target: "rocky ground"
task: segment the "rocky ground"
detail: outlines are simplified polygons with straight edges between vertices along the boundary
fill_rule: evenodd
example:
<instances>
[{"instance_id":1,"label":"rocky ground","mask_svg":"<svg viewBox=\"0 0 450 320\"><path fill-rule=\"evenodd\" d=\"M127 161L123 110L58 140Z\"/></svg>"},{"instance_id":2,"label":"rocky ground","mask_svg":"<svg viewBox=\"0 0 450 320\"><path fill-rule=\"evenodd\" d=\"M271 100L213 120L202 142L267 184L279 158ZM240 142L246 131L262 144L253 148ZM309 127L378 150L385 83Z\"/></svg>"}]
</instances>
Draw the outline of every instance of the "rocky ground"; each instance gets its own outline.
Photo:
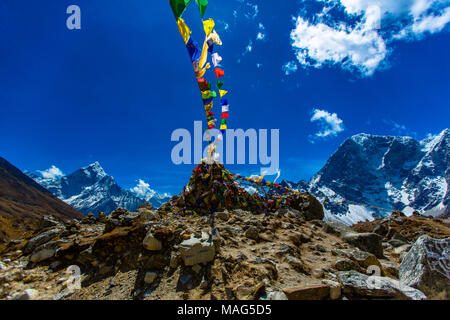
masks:
<instances>
[{"instance_id":1,"label":"rocky ground","mask_svg":"<svg viewBox=\"0 0 450 320\"><path fill-rule=\"evenodd\" d=\"M181 213L177 205L179 198L156 211L148 204L141 206L136 213L118 209L107 216L101 213L96 219L92 214L79 222L64 222L48 215L43 219L41 232L31 238L10 242L0 255L0 299L208 299L311 299L315 300L330 299L448 299L450 283L450 258L448 250L450 231L449 219L434 219L423 217L406 217L396 211L391 217L349 227L335 222L322 222L323 215L317 210L316 201L310 195L302 195L295 208L279 208L274 212L254 212L231 208L203 216Z\"/></svg>"}]
</instances>

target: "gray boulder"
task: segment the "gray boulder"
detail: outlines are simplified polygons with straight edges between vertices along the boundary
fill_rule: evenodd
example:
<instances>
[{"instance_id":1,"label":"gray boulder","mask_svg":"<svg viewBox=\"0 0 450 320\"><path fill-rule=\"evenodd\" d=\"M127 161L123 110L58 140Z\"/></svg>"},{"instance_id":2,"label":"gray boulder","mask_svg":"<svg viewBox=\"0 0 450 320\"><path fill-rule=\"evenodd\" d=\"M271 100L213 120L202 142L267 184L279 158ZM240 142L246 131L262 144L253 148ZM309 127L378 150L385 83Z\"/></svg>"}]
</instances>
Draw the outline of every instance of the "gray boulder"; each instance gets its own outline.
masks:
<instances>
[{"instance_id":1,"label":"gray boulder","mask_svg":"<svg viewBox=\"0 0 450 320\"><path fill-rule=\"evenodd\" d=\"M450 238L442 239L434 239L426 235L418 238L408 253L404 257L400 265L399 272L400 281L404 284L418 289L429 295L445 291L450 292L450 257L449 248Z\"/></svg>"},{"instance_id":2,"label":"gray boulder","mask_svg":"<svg viewBox=\"0 0 450 320\"><path fill-rule=\"evenodd\" d=\"M338 272L338 278L343 287L344 294L354 298L372 298L395 299L420 300L426 299L426 296L420 291L411 287L403 285L398 281L388 277L372 276L367 275L354 271L344 271L342 272Z\"/></svg>"},{"instance_id":3,"label":"gray boulder","mask_svg":"<svg viewBox=\"0 0 450 320\"><path fill-rule=\"evenodd\" d=\"M201 239L193 238L183 241L179 246L180 253L183 260L186 266L193 266L197 264L203 263L207 263L214 260L215 254L215 248L213 242L208 240L208 234L204 233Z\"/></svg>"},{"instance_id":4,"label":"gray boulder","mask_svg":"<svg viewBox=\"0 0 450 320\"><path fill-rule=\"evenodd\" d=\"M383 253L382 238L380 235L373 233L347 233L343 238L346 242L362 250L374 254L378 258L382 258L384 257Z\"/></svg>"},{"instance_id":5,"label":"gray boulder","mask_svg":"<svg viewBox=\"0 0 450 320\"><path fill-rule=\"evenodd\" d=\"M55 229L48 230L29 240L23 250L24 254L28 254L32 252L35 248L55 238L62 233L62 229L58 228L53 228Z\"/></svg>"}]
</instances>

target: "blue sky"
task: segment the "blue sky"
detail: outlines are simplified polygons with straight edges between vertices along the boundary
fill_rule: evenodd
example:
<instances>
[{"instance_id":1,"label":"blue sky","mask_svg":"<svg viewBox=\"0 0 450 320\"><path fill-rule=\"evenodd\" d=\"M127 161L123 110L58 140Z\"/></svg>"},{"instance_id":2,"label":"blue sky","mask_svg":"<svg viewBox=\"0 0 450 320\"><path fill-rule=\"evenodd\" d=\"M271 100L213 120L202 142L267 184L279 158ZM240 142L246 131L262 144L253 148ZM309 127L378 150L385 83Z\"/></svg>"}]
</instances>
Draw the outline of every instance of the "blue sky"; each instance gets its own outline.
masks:
<instances>
[{"instance_id":1,"label":"blue sky","mask_svg":"<svg viewBox=\"0 0 450 320\"><path fill-rule=\"evenodd\" d=\"M223 59L225 87L229 90L230 114L229 128L280 129L280 158L281 178L295 181L309 178L323 166L329 157L347 137L361 132L384 135L410 135L419 139L440 132L449 125L450 78L450 32L450 0L309 0L303 1L211 0L205 18L213 18L224 45L218 49ZM205 120L202 103L190 62L167 1L123 0L100 1L74 0L25 1L2 0L0 6L0 155L23 170L43 170L54 165L67 174L97 160L123 187L132 188L141 178L157 191L178 193L188 180L193 165L175 166L169 155L175 143L170 141L171 132L179 127L193 130L193 120ZM68 30L66 8L72 4L79 5L82 15L81 30ZM193 5L184 16L198 42L202 41L200 16ZM259 173L260 165L236 166L229 167L232 171L247 174ZM376 25L377 14L382 24Z\"/></svg>"}]
</instances>

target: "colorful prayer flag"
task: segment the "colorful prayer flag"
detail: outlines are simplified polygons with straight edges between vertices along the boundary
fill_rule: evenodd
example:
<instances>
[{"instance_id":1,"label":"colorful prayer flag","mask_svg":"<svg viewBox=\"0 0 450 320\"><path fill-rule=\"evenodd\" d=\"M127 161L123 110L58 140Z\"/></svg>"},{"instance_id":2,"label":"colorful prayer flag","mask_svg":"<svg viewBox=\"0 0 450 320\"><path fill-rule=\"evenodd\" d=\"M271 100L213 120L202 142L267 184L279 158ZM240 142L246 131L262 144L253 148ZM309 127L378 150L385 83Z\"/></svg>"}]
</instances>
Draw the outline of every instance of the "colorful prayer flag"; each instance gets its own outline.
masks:
<instances>
[{"instance_id":1,"label":"colorful prayer flag","mask_svg":"<svg viewBox=\"0 0 450 320\"><path fill-rule=\"evenodd\" d=\"M217 53L213 53L211 57L212 57L212 59L214 67L217 67L220 63L222 61L222 57Z\"/></svg>"},{"instance_id":2,"label":"colorful prayer flag","mask_svg":"<svg viewBox=\"0 0 450 320\"><path fill-rule=\"evenodd\" d=\"M224 70L223 70L219 68L215 68L216 77L219 78L224 76L225 75Z\"/></svg>"},{"instance_id":3,"label":"colorful prayer flag","mask_svg":"<svg viewBox=\"0 0 450 320\"><path fill-rule=\"evenodd\" d=\"M210 20L203 21L204 30L205 30L206 37L209 37L211 34L215 26L215 23L213 19L208 19Z\"/></svg>"},{"instance_id":4,"label":"colorful prayer flag","mask_svg":"<svg viewBox=\"0 0 450 320\"><path fill-rule=\"evenodd\" d=\"M186 8L190 5L191 1L192 0L169 0L173 12L176 18L178 18L182 15Z\"/></svg>"},{"instance_id":5,"label":"colorful prayer flag","mask_svg":"<svg viewBox=\"0 0 450 320\"><path fill-rule=\"evenodd\" d=\"M204 15L208 5L208 0L196 0L197 5L199 9L201 17L203 18Z\"/></svg>"}]
</instances>

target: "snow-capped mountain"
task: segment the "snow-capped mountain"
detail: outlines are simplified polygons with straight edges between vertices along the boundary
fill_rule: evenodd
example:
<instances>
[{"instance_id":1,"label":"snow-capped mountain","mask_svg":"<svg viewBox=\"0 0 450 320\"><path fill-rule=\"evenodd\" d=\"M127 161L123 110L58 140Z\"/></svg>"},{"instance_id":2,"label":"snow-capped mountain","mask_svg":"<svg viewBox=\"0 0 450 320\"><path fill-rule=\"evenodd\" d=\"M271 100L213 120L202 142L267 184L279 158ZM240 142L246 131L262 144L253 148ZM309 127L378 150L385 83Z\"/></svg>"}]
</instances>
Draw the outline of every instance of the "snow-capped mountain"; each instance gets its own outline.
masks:
<instances>
[{"instance_id":1,"label":"snow-capped mountain","mask_svg":"<svg viewBox=\"0 0 450 320\"><path fill-rule=\"evenodd\" d=\"M284 181L284 185L302 191L308 191L316 195L323 204L326 212L326 219L352 224L364 220L371 220L376 217L389 215L392 210L401 210L407 215L411 215L416 210L420 213L434 216L449 215L450 209L450 199L448 186L450 182L450 130L446 129L439 135L418 141L410 137L377 136L365 134L360 134L347 139L330 158L325 165L309 182L303 181L296 183Z\"/></svg>"},{"instance_id":2,"label":"snow-capped mountain","mask_svg":"<svg viewBox=\"0 0 450 320\"><path fill-rule=\"evenodd\" d=\"M161 194L150 188L149 184L142 180L139 180L138 185L135 187L130 189L130 191L134 193L136 196L149 202L154 206L152 207L158 208L171 199L172 197L171 195L167 193Z\"/></svg>"},{"instance_id":3,"label":"snow-capped mountain","mask_svg":"<svg viewBox=\"0 0 450 320\"><path fill-rule=\"evenodd\" d=\"M86 214L91 212L97 215L99 211L108 213L120 207L131 211L135 211L143 203L147 201L151 202L153 206L158 207L162 204L161 196L155 192L153 200L150 196L146 198L140 196L132 192L122 188L117 184L113 177L107 174L98 162L96 162L86 167L82 168L67 176L55 177L48 177L48 175L38 174L27 172L28 175L59 198L78 210Z\"/></svg>"}]
</instances>

